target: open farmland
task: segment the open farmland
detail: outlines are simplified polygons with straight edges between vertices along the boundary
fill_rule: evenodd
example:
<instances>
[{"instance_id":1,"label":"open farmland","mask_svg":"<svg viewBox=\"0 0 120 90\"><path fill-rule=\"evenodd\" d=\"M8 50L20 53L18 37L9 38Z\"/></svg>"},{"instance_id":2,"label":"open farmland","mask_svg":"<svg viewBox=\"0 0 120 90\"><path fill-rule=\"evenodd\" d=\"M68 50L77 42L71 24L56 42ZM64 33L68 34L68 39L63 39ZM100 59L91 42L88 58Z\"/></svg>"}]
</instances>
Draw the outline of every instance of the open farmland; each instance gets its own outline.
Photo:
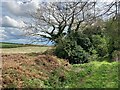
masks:
<instances>
[{"instance_id":1,"label":"open farmland","mask_svg":"<svg viewBox=\"0 0 120 90\"><path fill-rule=\"evenodd\" d=\"M25 47L11 48L6 48L8 49L4 48L0 49L2 53L37 53L47 51L45 50L52 48L50 47L46 47L32 46L27 46L29 47Z\"/></svg>"},{"instance_id":2,"label":"open farmland","mask_svg":"<svg viewBox=\"0 0 120 90\"><path fill-rule=\"evenodd\" d=\"M0 42L0 48L12 48L23 47L27 45L22 44L12 43L4 42Z\"/></svg>"},{"instance_id":3,"label":"open farmland","mask_svg":"<svg viewBox=\"0 0 120 90\"><path fill-rule=\"evenodd\" d=\"M27 45L21 44L7 43L0 43L0 46L1 44L2 48L0 48L1 53L37 53L41 52L39 53L46 51L46 50L52 48L48 46L32 45Z\"/></svg>"}]
</instances>

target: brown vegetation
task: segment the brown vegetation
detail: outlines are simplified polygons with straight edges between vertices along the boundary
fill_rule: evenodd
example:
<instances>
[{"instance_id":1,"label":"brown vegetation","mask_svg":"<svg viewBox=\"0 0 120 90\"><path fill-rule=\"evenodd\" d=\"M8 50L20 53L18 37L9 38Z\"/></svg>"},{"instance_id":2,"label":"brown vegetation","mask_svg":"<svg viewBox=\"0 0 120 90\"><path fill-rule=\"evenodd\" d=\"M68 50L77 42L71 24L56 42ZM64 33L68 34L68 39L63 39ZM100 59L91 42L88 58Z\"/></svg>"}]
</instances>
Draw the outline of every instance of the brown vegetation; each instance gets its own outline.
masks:
<instances>
[{"instance_id":1,"label":"brown vegetation","mask_svg":"<svg viewBox=\"0 0 120 90\"><path fill-rule=\"evenodd\" d=\"M24 87L24 83L25 79L30 79L28 78L32 79L36 78L42 80L50 79L49 78L50 74L52 74L52 73L55 69L63 67L64 70L69 70L70 66L70 64L66 61L61 60L53 56L47 55L43 55L31 56L27 54L2 54L3 68L2 76L3 82L3 87L11 87L9 86L14 87L10 85L16 85L15 87L21 88L19 87Z\"/></svg>"}]
</instances>

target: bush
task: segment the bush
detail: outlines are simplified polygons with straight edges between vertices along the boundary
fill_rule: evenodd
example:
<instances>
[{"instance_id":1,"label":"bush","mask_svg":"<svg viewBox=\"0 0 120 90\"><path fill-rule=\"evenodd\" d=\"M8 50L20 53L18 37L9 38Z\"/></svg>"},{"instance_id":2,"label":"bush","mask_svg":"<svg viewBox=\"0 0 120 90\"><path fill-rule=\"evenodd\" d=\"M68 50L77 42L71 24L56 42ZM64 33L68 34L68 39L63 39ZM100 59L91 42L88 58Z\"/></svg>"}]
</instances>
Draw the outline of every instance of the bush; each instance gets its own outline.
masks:
<instances>
[{"instance_id":1,"label":"bush","mask_svg":"<svg viewBox=\"0 0 120 90\"><path fill-rule=\"evenodd\" d=\"M71 33L70 35L65 37L64 39L60 40L58 44L56 46L55 53L58 57L68 59L70 63L78 64L79 63L85 63L89 61L89 54L85 51L88 50L88 46L90 46L86 43L88 42L82 42L82 40L85 41L83 40L84 38L80 36L82 35L77 35L77 33ZM83 45L84 47L85 48L82 47Z\"/></svg>"},{"instance_id":2,"label":"bush","mask_svg":"<svg viewBox=\"0 0 120 90\"><path fill-rule=\"evenodd\" d=\"M90 61L101 60L109 57L109 50L110 52L109 47L110 49L109 39L103 35L93 35L88 37L88 35L86 35L80 32L73 32L71 33L65 37L58 41L57 46L56 44L55 55L61 58L68 59L70 63L78 64L79 63L85 63Z\"/></svg>"},{"instance_id":3,"label":"bush","mask_svg":"<svg viewBox=\"0 0 120 90\"><path fill-rule=\"evenodd\" d=\"M104 57L108 56L109 50L108 51L109 46L108 42L105 37L103 37L100 35L92 35L92 43L95 49L96 50L99 57Z\"/></svg>"}]
</instances>

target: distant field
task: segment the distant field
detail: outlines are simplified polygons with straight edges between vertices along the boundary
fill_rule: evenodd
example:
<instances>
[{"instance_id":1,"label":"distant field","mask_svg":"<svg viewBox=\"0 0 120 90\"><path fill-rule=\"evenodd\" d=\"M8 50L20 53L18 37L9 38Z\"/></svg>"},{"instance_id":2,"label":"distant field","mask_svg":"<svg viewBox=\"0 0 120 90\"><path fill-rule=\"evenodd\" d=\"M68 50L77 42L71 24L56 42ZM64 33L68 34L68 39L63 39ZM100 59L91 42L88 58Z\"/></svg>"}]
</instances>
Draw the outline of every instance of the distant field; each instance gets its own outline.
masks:
<instances>
[{"instance_id":1,"label":"distant field","mask_svg":"<svg viewBox=\"0 0 120 90\"><path fill-rule=\"evenodd\" d=\"M31 52L37 53L47 51L45 50L52 48L50 47L40 47L28 46L29 47L25 47L11 48L2 48L0 49L1 53L33 53Z\"/></svg>"},{"instance_id":2,"label":"distant field","mask_svg":"<svg viewBox=\"0 0 120 90\"><path fill-rule=\"evenodd\" d=\"M10 43L4 43L6 42L2 43L0 41L0 48L12 48L21 47L26 46L22 44Z\"/></svg>"},{"instance_id":3,"label":"distant field","mask_svg":"<svg viewBox=\"0 0 120 90\"><path fill-rule=\"evenodd\" d=\"M0 48L11 48L24 47L32 46L36 46L49 47L44 45L39 45L27 44L23 44L13 43L1 42L0 43Z\"/></svg>"},{"instance_id":4,"label":"distant field","mask_svg":"<svg viewBox=\"0 0 120 90\"><path fill-rule=\"evenodd\" d=\"M37 53L47 51L45 50L52 48L48 46L32 45L26 45L22 44L10 43L0 43L0 52L3 53L33 53L31 52Z\"/></svg>"}]
</instances>

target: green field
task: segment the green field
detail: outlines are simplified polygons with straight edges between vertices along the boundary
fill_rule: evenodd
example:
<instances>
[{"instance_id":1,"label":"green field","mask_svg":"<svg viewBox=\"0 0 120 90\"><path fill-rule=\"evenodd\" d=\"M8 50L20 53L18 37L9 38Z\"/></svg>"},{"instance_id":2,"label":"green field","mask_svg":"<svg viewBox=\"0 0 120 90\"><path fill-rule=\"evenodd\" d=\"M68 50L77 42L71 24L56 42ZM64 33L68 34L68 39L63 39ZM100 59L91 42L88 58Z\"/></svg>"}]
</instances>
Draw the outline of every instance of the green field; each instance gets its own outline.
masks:
<instances>
[{"instance_id":1,"label":"green field","mask_svg":"<svg viewBox=\"0 0 120 90\"><path fill-rule=\"evenodd\" d=\"M13 48L22 47L26 45L14 43L1 42L0 42L0 48Z\"/></svg>"},{"instance_id":2,"label":"green field","mask_svg":"<svg viewBox=\"0 0 120 90\"><path fill-rule=\"evenodd\" d=\"M24 47L32 46L36 46L40 47L38 46L43 47L49 47L46 45L40 45L28 44L24 44L12 43L4 42L0 42L0 48L11 48Z\"/></svg>"},{"instance_id":3,"label":"green field","mask_svg":"<svg viewBox=\"0 0 120 90\"><path fill-rule=\"evenodd\" d=\"M10 43L0 43L0 51L3 53L33 53L31 52L37 53L46 51L46 50L51 48L52 47L38 45L33 45L25 44L27 45L22 44Z\"/></svg>"}]
</instances>

